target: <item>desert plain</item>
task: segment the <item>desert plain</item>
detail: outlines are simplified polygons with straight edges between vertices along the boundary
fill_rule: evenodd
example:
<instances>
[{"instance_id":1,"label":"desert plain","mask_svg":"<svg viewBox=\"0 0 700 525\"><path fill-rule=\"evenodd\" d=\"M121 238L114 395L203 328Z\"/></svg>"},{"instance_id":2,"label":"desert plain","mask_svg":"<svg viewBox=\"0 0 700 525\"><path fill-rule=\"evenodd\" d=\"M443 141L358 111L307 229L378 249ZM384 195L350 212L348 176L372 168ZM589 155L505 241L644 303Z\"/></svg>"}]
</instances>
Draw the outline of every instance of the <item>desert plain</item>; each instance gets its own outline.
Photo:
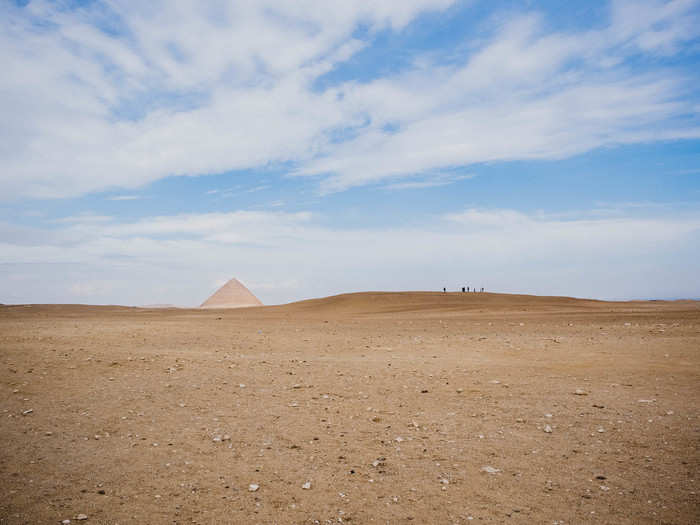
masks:
<instances>
[{"instance_id":1,"label":"desert plain","mask_svg":"<svg viewBox=\"0 0 700 525\"><path fill-rule=\"evenodd\" d=\"M0 306L0 523L97 523L394 524L540 523L691 524L700 522L700 303L691 301L606 302L490 293L354 293L281 306L217 310L160 309L66 305Z\"/></svg>"}]
</instances>

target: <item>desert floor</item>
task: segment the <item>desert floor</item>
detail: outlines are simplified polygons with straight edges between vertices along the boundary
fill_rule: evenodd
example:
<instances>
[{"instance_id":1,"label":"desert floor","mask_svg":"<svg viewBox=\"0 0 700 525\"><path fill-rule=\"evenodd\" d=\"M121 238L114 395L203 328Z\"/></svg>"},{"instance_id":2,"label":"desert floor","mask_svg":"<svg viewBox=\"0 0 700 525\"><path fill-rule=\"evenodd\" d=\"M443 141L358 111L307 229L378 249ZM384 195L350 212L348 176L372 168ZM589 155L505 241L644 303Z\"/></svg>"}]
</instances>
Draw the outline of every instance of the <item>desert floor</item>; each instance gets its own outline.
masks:
<instances>
[{"instance_id":1,"label":"desert floor","mask_svg":"<svg viewBox=\"0 0 700 525\"><path fill-rule=\"evenodd\" d=\"M230 310L151 309L78 306L0 306L0 523L56 523L88 517L79 523L543 523L688 524L700 522L700 303L688 301L610 303L559 298L457 293L348 294L283 306Z\"/></svg>"}]
</instances>

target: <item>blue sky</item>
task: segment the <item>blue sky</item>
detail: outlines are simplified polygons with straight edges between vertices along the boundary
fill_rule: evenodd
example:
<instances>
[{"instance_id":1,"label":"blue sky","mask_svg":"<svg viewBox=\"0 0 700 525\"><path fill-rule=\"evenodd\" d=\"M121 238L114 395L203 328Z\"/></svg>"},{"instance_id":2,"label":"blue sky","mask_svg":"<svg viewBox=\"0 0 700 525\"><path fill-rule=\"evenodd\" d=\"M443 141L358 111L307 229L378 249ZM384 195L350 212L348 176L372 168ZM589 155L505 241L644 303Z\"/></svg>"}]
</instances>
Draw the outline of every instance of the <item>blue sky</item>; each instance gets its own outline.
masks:
<instances>
[{"instance_id":1,"label":"blue sky","mask_svg":"<svg viewBox=\"0 0 700 525\"><path fill-rule=\"evenodd\" d=\"M405 2L147 2L10 2L0 5L1 129L0 216L0 303L59 302L196 305L228 277L240 278L267 304L350 291L458 288L466 284L496 291L612 298L700 298L700 91L700 3L696 1L506 2L414 0Z\"/></svg>"}]
</instances>

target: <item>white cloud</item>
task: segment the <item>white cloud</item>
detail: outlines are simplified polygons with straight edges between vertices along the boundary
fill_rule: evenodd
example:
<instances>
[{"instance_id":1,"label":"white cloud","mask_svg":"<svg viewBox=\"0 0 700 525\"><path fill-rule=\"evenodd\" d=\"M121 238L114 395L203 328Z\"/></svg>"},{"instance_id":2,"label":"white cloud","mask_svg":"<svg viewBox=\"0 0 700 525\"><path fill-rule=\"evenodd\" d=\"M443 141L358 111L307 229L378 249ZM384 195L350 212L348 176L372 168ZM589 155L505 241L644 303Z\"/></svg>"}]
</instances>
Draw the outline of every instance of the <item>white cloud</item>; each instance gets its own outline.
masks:
<instances>
[{"instance_id":1,"label":"white cloud","mask_svg":"<svg viewBox=\"0 0 700 525\"><path fill-rule=\"evenodd\" d=\"M402 182L398 182L386 184L383 188L390 190L407 190L420 189L450 185L461 180L466 180L474 178L477 175L473 174L453 175L449 174L445 175L436 174L429 178L414 180L409 180Z\"/></svg>"},{"instance_id":2,"label":"white cloud","mask_svg":"<svg viewBox=\"0 0 700 525\"><path fill-rule=\"evenodd\" d=\"M305 213L243 212L152 217L130 223L61 221L61 227L31 232L4 232L0 244L0 264L12 278L0 281L0 302L73 302L88 299L92 302L132 304L170 303L196 306L214 290L216 282L237 276L268 304L344 292L368 290L454 289L467 284L492 290L611 298L700 296L700 279L694 266L687 262L700 258L700 217L696 210L669 215L652 209L629 216L621 206L621 213L612 217L570 213L553 216L505 210L468 209L454 212L411 228L343 229L324 226L324 218Z\"/></svg>"},{"instance_id":3,"label":"white cloud","mask_svg":"<svg viewBox=\"0 0 700 525\"><path fill-rule=\"evenodd\" d=\"M365 84L347 84L342 88L348 105L372 117L372 125L355 139L331 148L299 169L299 175L329 175L322 185L323 191L330 192L386 179L484 162L530 159L560 159L603 146L674 139L700 139L700 123L687 79L682 74L668 70L636 72L632 69L620 66L631 35L640 36L655 26L657 20L650 16L631 28L620 25L632 14L616 15L610 26L601 30L570 34L548 33L542 29L542 20L536 16L522 16L509 21L463 65L449 66L430 65ZM667 34L659 46L673 46L700 34L700 25L681 31L676 24L686 27L685 18L694 3L678 2L662 20L677 30ZM398 130L383 131L386 124L398 125Z\"/></svg>"},{"instance_id":4,"label":"white cloud","mask_svg":"<svg viewBox=\"0 0 700 525\"><path fill-rule=\"evenodd\" d=\"M452 0L379 1L370 3L289 1L209 2L96 3L70 11L57 4L35 0L25 10L4 4L0 18L0 57L5 73L1 79L4 145L0 145L4 168L0 177L4 196L58 197L85 193L110 187L135 187L166 176L214 173L310 156L326 129L345 121L333 95L312 93L311 82L362 46L351 35L359 23L366 23L374 31L387 26L399 30L422 11L445 8ZM119 24L120 37L97 28L108 23Z\"/></svg>"},{"instance_id":5,"label":"white cloud","mask_svg":"<svg viewBox=\"0 0 700 525\"><path fill-rule=\"evenodd\" d=\"M199 175L292 162L299 166L297 174L323 174L322 191L337 191L352 186L419 174L428 175L451 167L499 160L560 158L605 145L700 137L696 103L690 99L695 82L676 71L652 64L643 75L623 65L629 53L671 54L698 35L697 3L686 0L614 2L607 28L562 34L547 30L538 15L515 16L505 21L490 37L466 41L473 51L461 64L446 66L428 56L419 58L412 69L364 84L349 83L319 92L311 88L316 80L367 45L379 29L400 30L425 11L446 9L453 0L431 0L356 2L337 1L155 2L97 2L78 9L64 9L63 4L34 0L24 10L7 3L0 7L1 127L0 157L4 161L0 179L2 197L66 197L112 188L134 188L170 175ZM356 128L357 138L341 144L328 140L331 130ZM363 23L371 37L360 42L353 33ZM388 133L385 124L398 126Z\"/></svg>"},{"instance_id":6,"label":"white cloud","mask_svg":"<svg viewBox=\"0 0 700 525\"><path fill-rule=\"evenodd\" d=\"M144 198L145 197L138 195L117 195L119 196L114 196L109 198L108 200L117 201L121 201L140 200Z\"/></svg>"}]
</instances>

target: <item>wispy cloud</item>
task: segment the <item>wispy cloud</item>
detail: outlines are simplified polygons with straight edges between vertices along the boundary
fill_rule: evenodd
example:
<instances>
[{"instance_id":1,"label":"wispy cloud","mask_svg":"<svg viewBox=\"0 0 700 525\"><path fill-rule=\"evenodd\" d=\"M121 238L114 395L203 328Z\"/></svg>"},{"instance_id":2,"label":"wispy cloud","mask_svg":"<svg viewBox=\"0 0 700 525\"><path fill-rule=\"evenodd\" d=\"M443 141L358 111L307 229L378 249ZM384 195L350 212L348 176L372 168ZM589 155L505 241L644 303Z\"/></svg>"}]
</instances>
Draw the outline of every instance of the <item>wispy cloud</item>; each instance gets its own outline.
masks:
<instances>
[{"instance_id":1,"label":"wispy cloud","mask_svg":"<svg viewBox=\"0 0 700 525\"><path fill-rule=\"evenodd\" d=\"M139 195L119 195L117 196L109 197L108 200L115 201L123 201L140 200L144 198L143 196Z\"/></svg>"},{"instance_id":2,"label":"wispy cloud","mask_svg":"<svg viewBox=\"0 0 700 525\"><path fill-rule=\"evenodd\" d=\"M403 190L422 189L450 185L462 180L466 180L474 178L476 174L465 174L467 175L449 176L435 176L432 178L426 178L418 180L412 180L387 184L383 187L388 190Z\"/></svg>"}]
</instances>

